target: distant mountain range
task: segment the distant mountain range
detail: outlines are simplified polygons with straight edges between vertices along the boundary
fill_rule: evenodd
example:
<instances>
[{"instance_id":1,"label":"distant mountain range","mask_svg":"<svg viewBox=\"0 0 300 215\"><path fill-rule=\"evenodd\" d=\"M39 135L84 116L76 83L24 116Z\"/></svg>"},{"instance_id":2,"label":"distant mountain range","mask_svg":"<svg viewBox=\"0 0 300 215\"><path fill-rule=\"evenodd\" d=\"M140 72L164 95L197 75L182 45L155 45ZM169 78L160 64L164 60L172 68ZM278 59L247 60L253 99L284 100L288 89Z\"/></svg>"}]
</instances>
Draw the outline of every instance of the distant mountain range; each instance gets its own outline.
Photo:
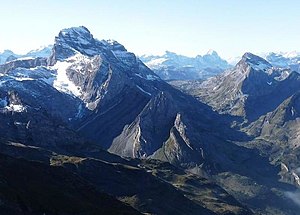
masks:
<instances>
[{"instance_id":1,"label":"distant mountain range","mask_svg":"<svg viewBox=\"0 0 300 215\"><path fill-rule=\"evenodd\" d=\"M50 56L51 54L52 45L47 45L49 46L44 46L34 50L32 50L25 54L24 55L16 54L13 51L9 50L5 50L1 53L0 54L0 65L5 63L11 61L22 58L32 58L43 57L45 58Z\"/></svg>"},{"instance_id":2,"label":"distant mountain range","mask_svg":"<svg viewBox=\"0 0 300 215\"><path fill-rule=\"evenodd\" d=\"M246 52L236 65L231 67L213 51L203 56L189 58L168 52L163 56L138 58L115 40L97 40L85 26L63 29L59 32L52 47L44 52L36 51L25 57L5 61L0 67L0 207L0 214L141 214L234 214L238 215L263 214L280 214L297 215L299 211L297 200L290 198L300 185L298 137L300 75L289 68L278 68L259 56ZM206 80L179 80L167 82L162 79L198 79L204 72L206 77L219 74ZM153 71L142 62L148 60L158 70ZM185 67L190 67L193 74L199 76L189 75Z\"/></svg>"},{"instance_id":3,"label":"distant mountain range","mask_svg":"<svg viewBox=\"0 0 300 215\"><path fill-rule=\"evenodd\" d=\"M228 62L219 56L216 51L210 50L204 56L198 55L195 57L189 57L172 52L166 51L164 55L145 55L139 56L140 60L144 63L160 77L165 80L203 80L217 75L227 69L232 68L239 60L241 57L230 58ZM260 55L274 66L281 68L289 68L298 72L300 71L300 53L295 51L291 52L283 52L277 53L271 52ZM23 55L16 54L10 50L6 50L0 53L0 65L13 60L24 58L49 57L51 54L52 45L47 45L31 51Z\"/></svg>"},{"instance_id":4,"label":"distant mountain range","mask_svg":"<svg viewBox=\"0 0 300 215\"><path fill-rule=\"evenodd\" d=\"M206 54L202 56L199 55L193 58L181 55L171 52L167 51L164 55L158 56L148 55L144 55L140 56L141 60L158 75L165 80L204 80L210 77L216 76L225 70L233 67L242 57L237 57L229 59L228 62L220 57L216 52L211 50ZM294 51L294 52L279 53L275 53L271 52L266 54L262 54L262 57L266 60L270 62L273 66L281 68L289 68L296 72L300 72L300 53Z\"/></svg>"},{"instance_id":5,"label":"distant mountain range","mask_svg":"<svg viewBox=\"0 0 300 215\"><path fill-rule=\"evenodd\" d=\"M202 56L199 55L194 58L176 54L172 52L166 51L165 55L159 56L145 56L147 55L140 56L140 59L150 68L158 75L165 80L185 80L204 79L218 74L231 66L224 60L220 58L216 52L211 50L206 54Z\"/></svg>"},{"instance_id":6,"label":"distant mountain range","mask_svg":"<svg viewBox=\"0 0 300 215\"><path fill-rule=\"evenodd\" d=\"M274 66L282 68L289 68L294 71L299 72L300 72L300 53L295 51L294 52L278 53L272 53L274 52L268 53L265 57L265 59L268 61Z\"/></svg>"}]
</instances>

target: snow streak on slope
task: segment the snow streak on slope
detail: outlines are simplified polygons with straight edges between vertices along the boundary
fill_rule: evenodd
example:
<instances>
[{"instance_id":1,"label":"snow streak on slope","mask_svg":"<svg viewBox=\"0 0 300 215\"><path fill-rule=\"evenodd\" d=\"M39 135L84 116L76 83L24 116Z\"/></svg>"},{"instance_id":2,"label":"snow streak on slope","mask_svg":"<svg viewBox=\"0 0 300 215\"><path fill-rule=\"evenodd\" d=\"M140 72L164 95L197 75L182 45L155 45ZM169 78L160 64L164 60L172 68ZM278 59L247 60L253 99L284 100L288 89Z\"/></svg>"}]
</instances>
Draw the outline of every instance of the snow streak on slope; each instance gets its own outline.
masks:
<instances>
[{"instance_id":1,"label":"snow streak on slope","mask_svg":"<svg viewBox=\"0 0 300 215\"><path fill-rule=\"evenodd\" d=\"M80 89L72 82L69 79L67 75L67 70L70 66L73 63L67 62L62 62L58 61L54 66L53 68L57 70L57 74L56 78L53 83L53 87L54 87L58 90L66 93L71 94L78 97L81 95Z\"/></svg>"}]
</instances>

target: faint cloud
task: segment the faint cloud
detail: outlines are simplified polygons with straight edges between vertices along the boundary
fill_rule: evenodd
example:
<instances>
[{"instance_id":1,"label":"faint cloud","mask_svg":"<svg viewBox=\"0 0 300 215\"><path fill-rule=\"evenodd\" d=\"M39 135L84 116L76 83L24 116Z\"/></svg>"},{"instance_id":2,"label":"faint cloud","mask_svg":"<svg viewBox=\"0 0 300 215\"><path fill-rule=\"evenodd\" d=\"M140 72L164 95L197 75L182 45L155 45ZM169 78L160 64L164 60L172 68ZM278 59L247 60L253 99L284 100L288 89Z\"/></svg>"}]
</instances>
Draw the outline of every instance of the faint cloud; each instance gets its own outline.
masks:
<instances>
[{"instance_id":1,"label":"faint cloud","mask_svg":"<svg viewBox=\"0 0 300 215\"><path fill-rule=\"evenodd\" d=\"M288 197L290 199L296 204L300 207L300 190L298 190L294 192L285 192L286 197Z\"/></svg>"}]
</instances>

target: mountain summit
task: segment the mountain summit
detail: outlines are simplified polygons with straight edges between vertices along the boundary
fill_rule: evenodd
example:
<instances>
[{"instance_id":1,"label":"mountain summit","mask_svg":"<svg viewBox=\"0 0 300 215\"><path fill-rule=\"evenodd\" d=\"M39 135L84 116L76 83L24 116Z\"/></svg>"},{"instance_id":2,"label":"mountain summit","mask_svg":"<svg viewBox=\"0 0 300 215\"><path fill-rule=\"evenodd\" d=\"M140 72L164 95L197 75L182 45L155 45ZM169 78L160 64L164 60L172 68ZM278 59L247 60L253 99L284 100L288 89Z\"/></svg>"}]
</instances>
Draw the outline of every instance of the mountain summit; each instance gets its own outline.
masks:
<instances>
[{"instance_id":1,"label":"mountain summit","mask_svg":"<svg viewBox=\"0 0 300 215\"><path fill-rule=\"evenodd\" d=\"M263 70L270 69L272 66L269 62L258 56L248 52L243 55L241 61L239 62L245 62L249 64L253 69L259 70Z\"/></svg>"}]
</instances>

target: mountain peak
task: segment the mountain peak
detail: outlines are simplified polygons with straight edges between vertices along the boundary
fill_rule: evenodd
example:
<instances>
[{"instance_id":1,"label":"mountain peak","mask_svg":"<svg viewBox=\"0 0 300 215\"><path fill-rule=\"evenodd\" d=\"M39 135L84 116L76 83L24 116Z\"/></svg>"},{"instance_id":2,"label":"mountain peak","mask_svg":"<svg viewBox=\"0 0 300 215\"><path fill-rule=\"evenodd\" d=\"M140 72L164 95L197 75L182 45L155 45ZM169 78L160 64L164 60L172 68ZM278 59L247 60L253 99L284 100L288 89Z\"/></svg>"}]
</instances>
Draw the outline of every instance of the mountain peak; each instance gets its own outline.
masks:
<instances>
[{"instance_id":1,"label":"mountain peak","mask_svg":"<svg viewBox=\"0 0 300 215\"><path fill-rule=\"evenodd\" d=\"M69 41L73 43L83 44L87 44L91 42L93 40L93 36L87 28L83 26L79 26L81 27L73 27L64 29L60 31L58 36L58 40L62 40Z\"/></svg>"},{"instance_id":2,"label":"mountain peak","mask_svg":"<svg viewBox=\"0 0 300 215\"><path fill-rule=\"evenodd\" d=\"M255 70L265 70L271 68L272 68L272 66L269 62L262 58L249 52L246 52L242 57L241 61L237 64L241 64L239 63L243 62L247 63L250 66Z\"/></svg>"},{"instance_id":3,"label":"mountain peak","mask_svg":"<svg viewBox=\"0 0 300 215\"><path fill-rule=\"evenodd\" d=\"M166 56L176 56L178 55L174 52L173 52L166 50L165 53Z\"/></svg>"},{"instance_id":4,"label":"mountain peak","mask_svg":"<svg viewBox=\"0 0 300 215\"><path fill-rule=\"evenodd\" d=\"M205 54L207 55L211 55L218 56L218 54L215 50L211 49Z\"/></svg>"},{"instance_id":5,"label":"mountain peak","mask_svg":"<svg viewBox=\"0 0 300 215\"><path fill-rule=\"evenodd\" d=\"M91 34L89 30L85 27L84 26L80 26L78 27L74 27L66 28L61 30L60 33L61 34L64 36L70 34L85 35L89 35Z\"/></svg>"},{"instance_id":6,"label":"mountain peak","mask_svg":"<svg viewBox=\"0 0 300 215\"><path fill-rule=\"evenodd\" d=\"M2 54L15 54L13 51L6 49L4 50L2 50L4 51L0 53Z\"/></svg>"},{"instance_id":7,"label":"mountain peak","mask_svg":"<svg viewBox=\"0 0 300 215\"><path fill-rule=\"evenodd\" d=\"M254 53L247 52L243 54L245 55L242 56L242 58L247 60L248 59L261 58L259 56L252 54Z\"/></svg>"},{"instance_id":8,"label":"mountain peak","mask_svg":"<svg viewBox=\"0 0 300 215\"><path fill-rule=\"evenodd\" d=\"M242 60L249 62L263 62L267 64L269 63L264 59L263 58L258 56L258 55L253 54L249 52L247 52L242 56Z\"/></svg>"},{"instance_id":9,"label":"mountain peak","mask_svg":"<svg viewBox=\"0 0 300 215\"><path fill-rule=\"evenodd\" d=\"M50 58L51 65L52 65L58 60L62 61L63 60L75 55L78 52L85 55L92 56L99 54L100 50L104 45L99 41L93 38L93 36L87 28L83 26L78 26L80 27L73 27L64 29L60 31L58 35L55 39L55 42L53 52Z\"/></svg>"},{"instance_id":10,"label":"mountain peak","mask_svg":"<svg viewBox=\"0 0 300 215\"><path fill-rule=\"evenodd\" d=\"M126 48L121 44L114 40L101 40L95 39L88 29L83 26L78 27L73 27L64 29L60 31L58 37L56 37L54 47L55 51L56 59L61 60L65 59L72 56L78 52L85 55L89 56L93 56L110 52L111 51L116 51L127 52Z\"/></svg>"}]
</instances>

